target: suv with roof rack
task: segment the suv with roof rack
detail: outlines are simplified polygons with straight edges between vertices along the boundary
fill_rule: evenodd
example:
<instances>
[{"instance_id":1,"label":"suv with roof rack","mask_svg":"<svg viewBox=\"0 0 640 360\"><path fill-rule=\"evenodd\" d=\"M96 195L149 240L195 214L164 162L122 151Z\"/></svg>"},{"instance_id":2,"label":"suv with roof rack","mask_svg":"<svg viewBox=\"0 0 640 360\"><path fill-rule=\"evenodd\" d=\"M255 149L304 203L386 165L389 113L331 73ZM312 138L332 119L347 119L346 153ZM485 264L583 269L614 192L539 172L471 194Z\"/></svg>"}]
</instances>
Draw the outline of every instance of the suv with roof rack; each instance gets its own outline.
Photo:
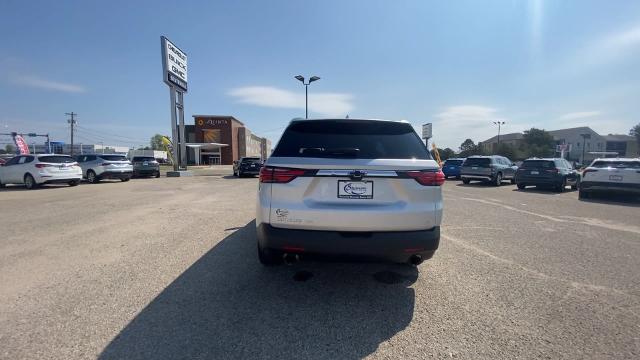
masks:
<instances>
[{"instance_id":1,"label":"suv with roof rack","mask_svg":"<svg viewBox=\"0 0 640 360\"><path fill-rule=\"evenodd\" d=\"M525 189L526 186L532 186L549 187L554 189L558 192L563 192L566 186L571 186L571 189L576 190L580 180L580 176L570 163L566 160L561 158L531 158L524 161L517 171L515 179L518 189Z\"/></svg>"},{"instance_id":2,"label":"suv with roof rack","mask_svg":"<svg viewBox=\"0 0 640 360\"><path fill-rule=\"evenodd\" d=\"M460 176L464 184L469 184L472 180L476 180L484 182L488 182L496 186L500 186L504 180L510 180L512 184L515 183L515 174L518 167L511 160L505 157L496 155L489 156L469 156L464 162L460 170Z\"/></svg>"},{"instance_id":3,"label":"suv with roof rack","mask_svg":"<svg viewBox=\"0 0 640 360\"><path fill-rule=\"evenodd\" d=\"M409 122L374 120L338 119L303 120L292 120L260 172L259 190L256 220L259 258L262 264L267 265L296 261L301 257L319 255L342 258L360 258L417 264L433 256L439 244L443 204L441 186L444 182L444 175Z\"/></svg>"}]
</instances>

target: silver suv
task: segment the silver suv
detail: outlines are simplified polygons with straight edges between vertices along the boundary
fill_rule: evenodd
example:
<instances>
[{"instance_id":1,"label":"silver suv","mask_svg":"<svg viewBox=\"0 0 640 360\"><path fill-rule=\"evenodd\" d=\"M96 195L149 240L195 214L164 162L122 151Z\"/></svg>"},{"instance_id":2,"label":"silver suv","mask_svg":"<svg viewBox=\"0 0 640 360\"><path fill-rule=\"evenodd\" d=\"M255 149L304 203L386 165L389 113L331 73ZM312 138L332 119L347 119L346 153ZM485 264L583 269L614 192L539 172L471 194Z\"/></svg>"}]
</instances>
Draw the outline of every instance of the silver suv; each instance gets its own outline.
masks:
<instances>
[{"instance_id":1,"label":"silver suv","mask_svg":"<svg viewBox=\"0 0 640 360\"><path fill-rule=\"evenodd\" d=\"M416 265L433 256L439 244L443 204L441 186L444 182L444 175L411 125L406 122L375 120L333 119L301 120L295 119L288 125L274 151L260 172L258 204L256 218L259 260L265 265L296 261L306 255L320 255L342 258L364 258L397 262L409 262Z\"/></svg>"},{"instance_id":2,"label":"silver suv","mask_svg":"<svg viewBox=\"0 0 640 360\"><path fill-rule=\"evenodd\" d=\"M124 155L110 154L88 154L76 156L76 159L82 169L83 176L86 178L89 183L96 183L103 179L119 179L124 182L131 179L133 172L133 168L131 163Z\"/></svg>"}]
</instances>

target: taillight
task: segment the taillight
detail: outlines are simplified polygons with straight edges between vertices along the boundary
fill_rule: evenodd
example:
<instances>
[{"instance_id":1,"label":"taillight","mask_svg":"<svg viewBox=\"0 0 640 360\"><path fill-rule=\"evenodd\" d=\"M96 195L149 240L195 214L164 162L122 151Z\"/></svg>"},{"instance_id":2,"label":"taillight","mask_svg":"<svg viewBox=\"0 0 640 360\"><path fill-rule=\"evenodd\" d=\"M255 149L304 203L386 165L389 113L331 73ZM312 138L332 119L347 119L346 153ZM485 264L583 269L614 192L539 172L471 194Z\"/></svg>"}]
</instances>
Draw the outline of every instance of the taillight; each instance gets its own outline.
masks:
<instances>
[{"instance_id":1,"label":"taillight","mask_svg":"<svg viewBox=\"0 0 640 360\"><path fill-rule=\"evenodd\" d=\"M593 172L597 172L599 170L595 169L585 169L582 173L582 177L584 177L589 173Z\"/></svg>"},{"instance_id":2,"label":"taillight","mask_svg":"<svg viewBox=\"0 0 640 360\"><path fill-rule=\"evenodd\" d=\"M435 171L409 171L405 173L409 176L414 179L420 184L426 186L440 186L444 184L445 180L444 173L440 170Z\"/></svg>"},{"instance_id":3,"label":"taillight","mask_svg":"<svg viewBox=\"0 0 640 360\"><path fill-rule=\"evenodd\" d=\"M35 167L37 168L41 168L50 167L54 165L46 164L38 163L34 165L36 166Z\"/></svg>"},{"instance_id":4,"label":"taillight","mask_svg":"<svg viewBox=\"0 0 640 360\"><path fill-rule=\"evenodd\" d=\"M301 169L296 169L273 167L262 167L260 171L259 179L261 183L287 183L291 181L297 177L305 174L305 170Z\"/></svg>"}]
</instances>

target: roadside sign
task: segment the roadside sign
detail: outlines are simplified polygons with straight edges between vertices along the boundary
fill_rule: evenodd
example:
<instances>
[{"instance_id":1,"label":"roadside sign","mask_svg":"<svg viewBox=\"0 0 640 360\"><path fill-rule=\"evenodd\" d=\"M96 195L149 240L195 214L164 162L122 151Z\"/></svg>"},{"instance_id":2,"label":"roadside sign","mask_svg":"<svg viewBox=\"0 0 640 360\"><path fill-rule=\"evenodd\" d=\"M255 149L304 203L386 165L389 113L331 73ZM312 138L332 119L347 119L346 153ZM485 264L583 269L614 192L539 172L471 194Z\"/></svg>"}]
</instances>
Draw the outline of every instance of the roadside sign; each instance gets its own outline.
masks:
<instances>
[{"instance_id":1,"label":"roadside sign","mask_svg":"<svg viewBox=\"0 0 640 360\"><path fill-rule=\"evenodd\" d=\"M432 136L432 123L427 123L422 125L422 138L425 139L430 139Z\"/></svg>"},{"instance_id":2,"label":"roadside sign","mask_svg":"<svg viewBox=\"0 0 640 360\"><path fill-rule=\"evenodd\" d=\"M187 55L163 35L161 38L162 47L163 81L170 86L176 86L186 92L188 80Z\"/></svg>"}]
</instances>

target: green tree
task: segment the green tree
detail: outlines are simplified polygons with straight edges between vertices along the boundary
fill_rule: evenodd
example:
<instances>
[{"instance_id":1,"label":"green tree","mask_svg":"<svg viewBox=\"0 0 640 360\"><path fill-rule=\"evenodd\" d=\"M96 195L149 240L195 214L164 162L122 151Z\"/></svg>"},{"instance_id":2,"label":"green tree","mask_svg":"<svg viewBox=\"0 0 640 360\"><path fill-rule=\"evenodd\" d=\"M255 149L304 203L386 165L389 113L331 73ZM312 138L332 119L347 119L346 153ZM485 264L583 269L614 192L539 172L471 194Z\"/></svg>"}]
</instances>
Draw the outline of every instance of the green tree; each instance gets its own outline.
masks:
<instances>
[{"instance_id":1,"label":"green tree","mask_svg":"<svg viewBox=\"0 0 640 360\"><path fill-rule=\"evenodd\" d=\"M467 157L473 155L478 155L482 154L482 152L479 145L477 145L470 139L466 139L459 147L460 151L458 155L461 157Z\"/></svg>"},{"instance_id":2,"label":"green tree","mask_svg":"<svg viewBox=\"0 0 640 360\"><path fill-rule=\"evenodd\" d=\"M501 143L498 148L497 151L497 155L500 155L508 158L513 161L517 159L519 160L521 158L519 149L518 149L514 146L510 144L505 143Z\"/></svg>"},{"instance_id":3,"label":"green tree","mask_svg":"<svg viewBox=\"0 0 640 360\"><path fill-rule=\"evenodd\" d=\"M448 159L451 158L455 157L455 151L450 148L446 148L444 149L439 149L440 156L443 161Z\"/></svg>"},{"instance_id":4,"label":"green tree","mask_svg":"<svg viewBox=\"0 0 640 360\"><path fill-rule=\"evenodd\" d=\"M639 155L640 153L640 123L639 123L636 125L630 130L629 135L634 136L635 136L637 144L637 150Z\"/></svg>"},{"instance_id":5,"label":"green tree","mask_svg":"<svg viewBox=\"0 0 640 360\"><path fill-rule=\"evenodd\" d=\"M522 145L520 149L524 157L546 157L553 156L554 152L555 141L552 135L543 129L531 128L531 129L524 131Z\"/></svg>"},{"instance_id":6,"label":"green tree","mask_svg":"<svg viewBox=\"0 0 640 360\"><path fill-rule=\"evenodd\" d=\"M150 143L150 148L153 150L164 150L164 146L162 141L163 135L159 134L156 134L151 138Z\"/></svg>"},{"instance_id":7,"label":"green tree","mask_svg":"<svg viewBox=\"0 0 640 360\"><path fill-rule=\"evenodd\" d=\"M15 153L15 149L14 145L10 144L6 144L5 148L5 152L9 154L11 154Z\"/></svg>"}]
</instances>

